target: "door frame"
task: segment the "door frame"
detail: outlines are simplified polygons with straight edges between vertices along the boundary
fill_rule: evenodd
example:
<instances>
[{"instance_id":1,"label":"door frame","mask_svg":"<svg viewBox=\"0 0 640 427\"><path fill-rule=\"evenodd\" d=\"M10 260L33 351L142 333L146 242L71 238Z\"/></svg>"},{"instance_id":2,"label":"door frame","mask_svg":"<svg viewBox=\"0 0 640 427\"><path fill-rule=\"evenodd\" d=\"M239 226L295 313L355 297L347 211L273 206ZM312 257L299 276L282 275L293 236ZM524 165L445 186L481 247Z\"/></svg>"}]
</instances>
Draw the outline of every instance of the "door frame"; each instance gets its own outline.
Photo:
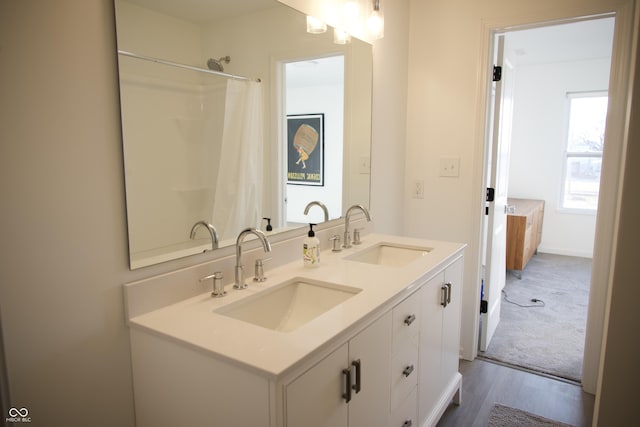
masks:
<instances>
[{"instance_id":1,"label":"door frame","mask_svg":"<svg viewBox=\"0 0 640 427\"><path fill-rule=\"evenodd\" d=\"M598 375L602 360L601 353L605 328L607 299L612 283L612 267L614 263L620 205L620 196L624 172L626 147L628 143L627 130L629 124L628 109L632 65L635 0L630 0L616 10L589 16L584 16L540 22L506 23L484 23L482 29L482 39L480 82L486 82L490 75L494 34L515 30L527 29L608 17L615 17L615 22L609 88L609 112L606 126L607 132L603 159L592 271L583 367L583 389L595 395ZM476 137L481 148L478 152L476 176L481 185L476 192L477 214L476 219L477 241L479 246L483 244L486 232L483 225L485 201L484 196L487 183L486 172L488 155L491 145L485 140L487 121L488 85L480 83L477 110ZM476 261L474 306L479 314L483 249L479 247L476 252ZM474 315L472 324L474 341L471 350L471 360L477 356L479 315Z\"/></svg>"}]
</instances>

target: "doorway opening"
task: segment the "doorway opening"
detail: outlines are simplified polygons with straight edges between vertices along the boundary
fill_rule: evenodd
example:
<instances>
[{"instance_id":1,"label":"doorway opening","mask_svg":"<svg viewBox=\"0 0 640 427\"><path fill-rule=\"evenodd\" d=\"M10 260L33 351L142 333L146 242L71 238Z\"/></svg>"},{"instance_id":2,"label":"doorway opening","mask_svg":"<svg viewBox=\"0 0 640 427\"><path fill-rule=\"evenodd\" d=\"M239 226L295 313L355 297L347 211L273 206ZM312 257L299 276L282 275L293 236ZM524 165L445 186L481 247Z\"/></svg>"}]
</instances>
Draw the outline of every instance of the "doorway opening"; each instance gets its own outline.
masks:
<instances>
[{"instance_id":1,"label":"doorway opening","mask_svg":"<svg viewBox=\"0 0 640 427\"><path fill-rule=\"evenodd\" d=\"M501 52L503 81L495 83L495 107L488 129L495 129L488 139L496 146L484 168L496 195L494 203L488 202L489 213L485 221L484 296L487 314L481 314L479 356L538 372L577 381L581 380L591 269L595 236L596 216L613 39L614 18L609 17L565 24L513 30L496 35L496 60ZM514 250L523 252L519 265L508 261ZM514 220L523 217L523 231L518 233ZM501 193L507 201L498 198ZM500 36L504 44L500 49Z\"/></svg>"}]
</instances>

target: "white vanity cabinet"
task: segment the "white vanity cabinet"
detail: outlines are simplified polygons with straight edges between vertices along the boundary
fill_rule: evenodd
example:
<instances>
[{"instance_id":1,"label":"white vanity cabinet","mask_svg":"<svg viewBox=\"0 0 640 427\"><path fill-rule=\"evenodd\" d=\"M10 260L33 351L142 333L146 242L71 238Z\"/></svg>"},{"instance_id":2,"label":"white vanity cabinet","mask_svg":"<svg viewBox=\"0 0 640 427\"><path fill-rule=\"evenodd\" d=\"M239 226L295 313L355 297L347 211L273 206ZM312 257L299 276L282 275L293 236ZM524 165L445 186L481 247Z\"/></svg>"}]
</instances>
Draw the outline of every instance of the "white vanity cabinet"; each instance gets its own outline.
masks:
<instances>
[{"instance_id":1,"label":"white vanity cabinet","mask_svg":"<svg viewBox=\"0 0 640 427\"><path fill-rule=\"evenodd\" d=\"M204 426L231 427L433 427L452 399L458 400L461 378L458 367L464 245L371 234L362 252L372 247L404 249L431 248L418 254L400 251L385 253L393 262L405 262L400 266L392 264L377 266L348 258L349 254L326 254L325 268L306 270L297 263L270 271L271 284L255 284L243 293L230 292L225 299L211 299L208 293L150 310L147 301L154 298L151 285L165 285L162 280L132 284L126 290L129 318L137 427ZM311 283L320 283L340 289L360 290L327 312L288 332L273 330L228 316L221 309L249 298L256 298L272 287L303 279ZM415 258L406 261L407 253Z\"/></svg>"},{"instance_id":2,"label":"white vanity cabinet","mask_svg":"<svg viewBox=\"0 0 640 427\"><path fill-rule=\"evenodd\" d=\"M459 363L459 354L461 306L461 295L463 268L463 258L461 257L427 282L421 289L422 308L419 359L419 426L426 427L435 425L446 408L447 404L453 398L459 404L459 394L461 383L461 376L458 371Z\"/></svg>"},{"instance_id":3,"label":"white vanity cabinet","mask_svg":"<svg viewBox=\"0 0 640 427\"><path fill-rule=\"evenodd\" d=\"M389 415L390 386L389 371L391 352L391 313L387 313L284 387L284 392L286 427L358 427L387 426Z\"/></svg>"}]
</instances>

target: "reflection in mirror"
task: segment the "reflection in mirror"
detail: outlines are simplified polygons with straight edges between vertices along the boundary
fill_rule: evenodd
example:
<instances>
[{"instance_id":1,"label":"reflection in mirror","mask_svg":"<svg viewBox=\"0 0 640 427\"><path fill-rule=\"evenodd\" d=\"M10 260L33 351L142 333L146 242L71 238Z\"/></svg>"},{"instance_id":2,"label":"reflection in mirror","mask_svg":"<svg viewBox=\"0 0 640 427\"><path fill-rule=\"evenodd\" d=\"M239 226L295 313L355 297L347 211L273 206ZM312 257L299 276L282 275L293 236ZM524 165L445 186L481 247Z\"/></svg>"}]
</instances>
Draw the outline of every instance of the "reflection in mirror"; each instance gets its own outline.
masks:
<instances>
[{"instance_id":1,"label":"reflection in mirror","mask_svg":"<svg viewBox=\"0 0 640 427\"><path fill-rule=\"evenodd\" d=\"M323 211L314 210L305 214L307 204L313 201L321 201L327 209L329 218L340 218L342 210L343 131L344 103L344 54L329 57L290 62L285 65L285 97L287 124L287 163L286 218L289 225L309 223L320 223L324 221ZM318 132L302 143L305 147L299 146L297 140L305 126L310 126Z\"/></svg>"},{"instance_id":2,"label":"reflection in mirror","mask_svg":"<svg viewBox=\"0 0 640 427\"><path fill-rule=\"evenodd\" d=\"M269 217L274 234L310 222L323 222L323 210L315 208L304 214L306 204L317 199L327 206L330 219L340 218L343 207L356 203L369 205L369 178L371 75L371 46L355 39L348 45L334 45L331 30L324 34L306 34L306 16L273 0L236 1L115 0L116 13L130 260L131 269L211 250L213 240L204 226L190 239L190 230L199 220L214 226L219 235L219 248L234 244L238 232L247 227L265 228ZM307 116L318 135L307 131L308 143L294 145L295 132L288 132L288 123L302 125L301 118Z\"/></svg>"}]
</instances>

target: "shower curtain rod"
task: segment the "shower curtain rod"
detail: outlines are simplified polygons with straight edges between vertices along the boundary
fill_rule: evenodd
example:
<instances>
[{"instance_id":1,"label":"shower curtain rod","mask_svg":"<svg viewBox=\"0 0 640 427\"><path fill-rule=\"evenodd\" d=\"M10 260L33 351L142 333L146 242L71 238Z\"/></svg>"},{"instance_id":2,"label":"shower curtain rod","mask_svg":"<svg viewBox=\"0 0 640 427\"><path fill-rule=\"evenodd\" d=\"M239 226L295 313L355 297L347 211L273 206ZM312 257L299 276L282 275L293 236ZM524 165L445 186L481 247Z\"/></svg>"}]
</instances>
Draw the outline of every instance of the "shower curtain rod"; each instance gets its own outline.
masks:
<instances>
[{"instance_id":1,"label":"shower curtain rod","mask_svg":"<svg viewBox=\"0 0 640 427\"><path fill-rule=\"evenodd\" d=\"M204 73L211 74L224 77L237 79L244 80L253 80L257 82L261 82L260 78L253 79L243 76L235 75L227 73L210 70L165 60L161 59L138 54L122 50L118 50L118 54L130 57L158 63L165 65L181 68Z\"/></svg>"}]
</instances>

